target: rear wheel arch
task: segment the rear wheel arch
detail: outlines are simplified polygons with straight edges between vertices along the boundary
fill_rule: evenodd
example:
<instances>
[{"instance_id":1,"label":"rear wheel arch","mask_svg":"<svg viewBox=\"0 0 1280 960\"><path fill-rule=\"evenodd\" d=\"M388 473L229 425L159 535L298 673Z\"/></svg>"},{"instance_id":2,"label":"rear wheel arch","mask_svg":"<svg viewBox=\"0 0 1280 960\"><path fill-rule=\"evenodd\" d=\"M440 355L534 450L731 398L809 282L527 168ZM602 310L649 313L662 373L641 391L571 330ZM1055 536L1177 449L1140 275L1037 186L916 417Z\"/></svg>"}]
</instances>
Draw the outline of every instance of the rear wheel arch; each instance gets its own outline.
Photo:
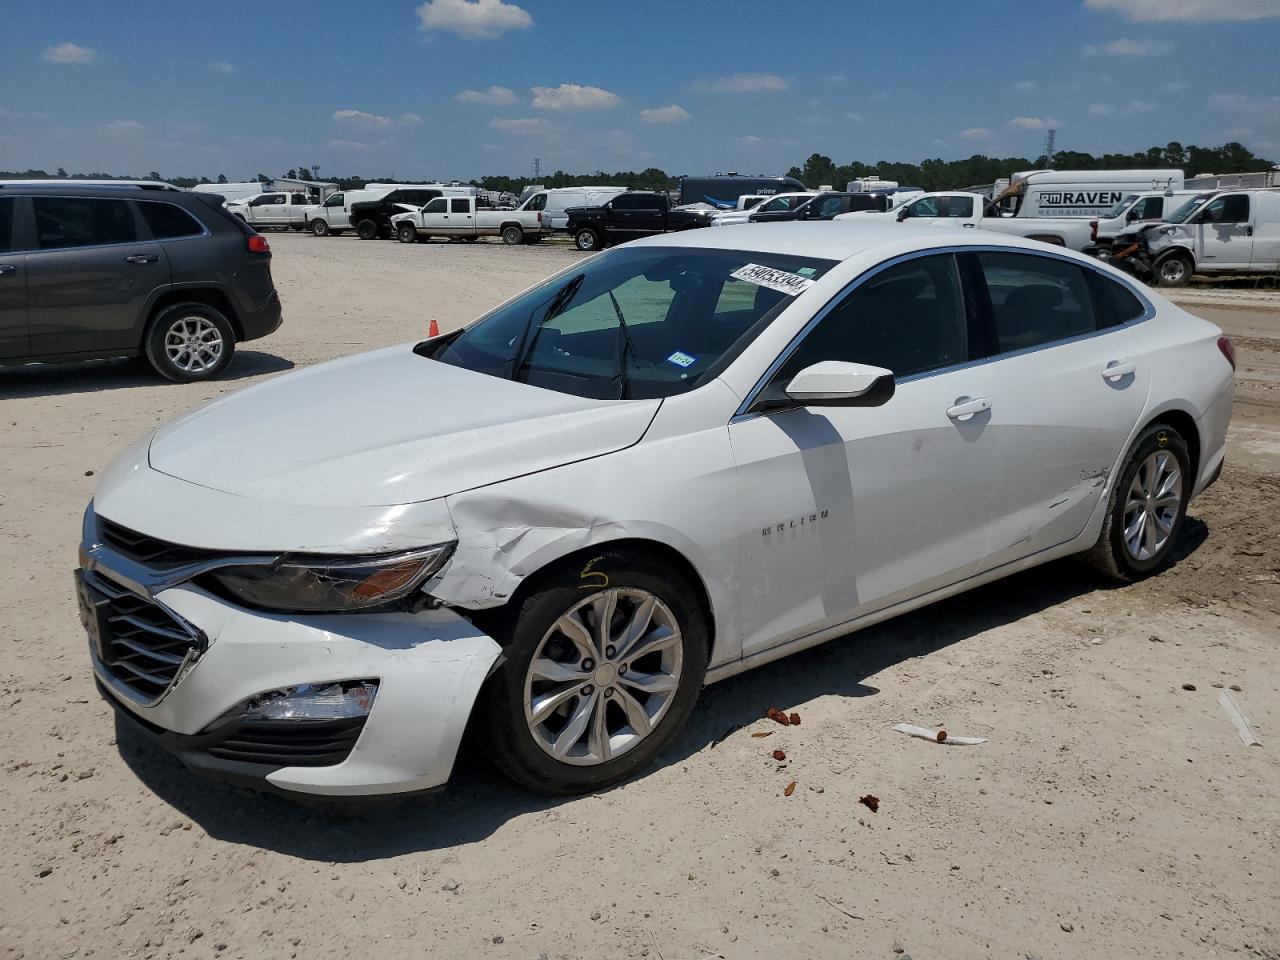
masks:
<instances>
[{"instance_id":1,"label":"rear wheel arch","mask_svg":"<svg viewBox=\"0 0 1280 960\"><path fill-rule=\"evenodd\" d=\"M244 340L244 329L231 300L223 290L211 288L169 288L146 308L146 321L143 327L141 344L144 344L152 326L159 315L167 308L178 303L194 302L204 304L220 312L232 326L237 342Z\"/></svg>"},{"instance_id":2,"label":"rear wheel arch","mask_svg":"<svg viewBox=\"0 0 1280 960\"><path fill-rule=\"evenodd\" d=\"M1153 417L1136 433L1138 437L1151 427L1163 424L1175 430L1184 440L1190 462L1190 482L1187 496L1189 498L1198 481L1201 462L1201 440L1195 419L1191 414L1183 410L1175 408L1163 411Z\"/></svg>"}]
</instances>

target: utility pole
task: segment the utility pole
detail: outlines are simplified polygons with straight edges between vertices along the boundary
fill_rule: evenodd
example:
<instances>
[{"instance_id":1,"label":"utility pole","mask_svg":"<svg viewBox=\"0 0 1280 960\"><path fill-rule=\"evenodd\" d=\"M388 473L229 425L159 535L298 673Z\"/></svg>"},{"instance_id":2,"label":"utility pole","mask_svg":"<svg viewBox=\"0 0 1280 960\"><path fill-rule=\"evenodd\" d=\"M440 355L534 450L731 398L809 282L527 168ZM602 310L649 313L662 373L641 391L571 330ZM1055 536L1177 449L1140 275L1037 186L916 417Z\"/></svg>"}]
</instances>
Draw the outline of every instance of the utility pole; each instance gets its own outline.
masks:
<instances>
[{"instance_id":1,"label":"utility pole","mask_svg":"<svg viewBox=\"0 0 1280 960\"><path fill-rule=\"evenodd\" d=\"M535 157L532 164L533 178L536 181L541 178L541 162L539 157Z\"/></svg>"},{"instance_id":2,"label":"utility pole","mask_svg":"<svg viewBox=\"0 0 1280 960\"><path fill-rule=\"evenodd\" d=\"M313 175L313 179L318 180L319 174L318 175L319 166L313 164L311 168Z\"/></svg>"},{"instance_id":3,"label":"utility pole","mask_svg":"<svg viewBox=\"0 0 1280 960\"><path fill-rule=\"evenodd\" d=\"M1055 151L1056 129L1048 129L1043 146L1043 151L1045 158L1045 165L1047 169L1052 168Z\"/></svg>"}]
</instances>

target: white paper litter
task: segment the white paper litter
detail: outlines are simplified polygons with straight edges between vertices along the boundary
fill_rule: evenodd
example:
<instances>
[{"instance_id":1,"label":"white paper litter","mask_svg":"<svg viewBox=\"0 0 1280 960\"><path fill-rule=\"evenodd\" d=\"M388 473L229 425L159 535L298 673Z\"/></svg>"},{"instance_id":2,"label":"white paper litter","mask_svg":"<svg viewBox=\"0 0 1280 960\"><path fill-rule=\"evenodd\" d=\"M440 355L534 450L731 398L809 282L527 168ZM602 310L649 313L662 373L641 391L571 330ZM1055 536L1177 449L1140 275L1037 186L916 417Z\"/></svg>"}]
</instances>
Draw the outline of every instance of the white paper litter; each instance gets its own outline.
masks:
<instances>
[{"instance_id":1,"label":"white paper litter","mask_svg":"<svg viewBox=\"0 0 1280 960\"><path fill-rule=\"evenodd\" d=\"M977 745L987 742L987 738L977 737L970 737L947 735L945 740L939 742L938 737L939 731L906 723L898 723L893 730L945 745Z\"/></svg>"},{"instance_id":2,"label":"white paper litter","mask_svg":"<svg viewBox=\"0 0 1280 960\"><path fill-rule=\"evenodd\" d=\"M1253 733L1246 719L1226 690L1222 690L1219 697L1219 703L1244 744L1248 746L1259 746L1262 744Z\"/></svg>"}]
</instances>

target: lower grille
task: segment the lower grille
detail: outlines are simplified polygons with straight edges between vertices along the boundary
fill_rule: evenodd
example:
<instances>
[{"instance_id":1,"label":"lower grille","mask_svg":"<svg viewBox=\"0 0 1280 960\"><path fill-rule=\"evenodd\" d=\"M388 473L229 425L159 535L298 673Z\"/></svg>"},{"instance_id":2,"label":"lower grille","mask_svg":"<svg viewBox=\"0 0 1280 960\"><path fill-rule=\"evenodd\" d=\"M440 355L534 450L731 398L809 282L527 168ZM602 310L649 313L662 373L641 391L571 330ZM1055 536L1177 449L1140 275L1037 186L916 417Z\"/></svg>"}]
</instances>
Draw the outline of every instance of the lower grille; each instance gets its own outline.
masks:
<instances>
[{"instance_id":1,"label":"lower grille","mask_svg":"<svg viewBox=\"0 0 1280 960\"><path fill-rule=\"evenodd\" d=\"M328 766L343 762L351 752L366 721L366 716L334 720L253 720L240 722L224 737L204 748L209 755L222 759L276 766Z\"/></svg>"},{"instance_id":2,"label":"lower grille","mask_svg":"<svg viewBox=\"0 0 1280 960\"><path fill-rule=\"evenodd\" d=\"M146 702L154 702L168 689L190 652L201 652L205 640L199 632L158 605L126 590L99 576L94 576L87 581L89 587L107 601L106 629L99 657L107 672Z\"/></svg>"}]
</instances>

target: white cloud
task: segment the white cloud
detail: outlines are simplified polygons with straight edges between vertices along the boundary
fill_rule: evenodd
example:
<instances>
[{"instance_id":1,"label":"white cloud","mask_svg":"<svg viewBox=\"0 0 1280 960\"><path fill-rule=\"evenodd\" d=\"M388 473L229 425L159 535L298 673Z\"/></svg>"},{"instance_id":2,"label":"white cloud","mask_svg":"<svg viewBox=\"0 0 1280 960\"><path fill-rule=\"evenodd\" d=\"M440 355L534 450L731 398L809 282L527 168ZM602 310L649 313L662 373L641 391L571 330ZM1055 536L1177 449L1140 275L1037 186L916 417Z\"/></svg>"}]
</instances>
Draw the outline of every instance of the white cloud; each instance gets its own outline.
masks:
<instances>
[{"instance_id":1,"label":"white cloud","mask_svg":"<svg viewBox=\"0 0 1280 960\"><path fill-rule=\"evenodd\" d=\"M423 123L423 118L416 113L408 112L399 116L399 121L402 125L409 126L415 126Z\"/></svg>"},{"instance_id":2,"label":"white cloud","mask_svg":"<svg viewBox=\"0 0 1280 960\"><path fill-rule=\"evenodd\" d=\"M1033 81L1028 79L1019 81L1014 84L1015 89L1022 92L1031 92L1037 90L1037 84Z\"/></svg>"},{"instance_id":3,"label":"white cloud","mask_svg":"<svg viewBox=\"0 0 1280 960\"><path fill-rule=\"evenodd\" d=\"M1020 129L1037 130L1043 130L1053 128L1059 128L1065 125L1062 121L1049 117L1037 117L1017 116L1008 121L1009 125Z\"/></svg>"},{"instance_id":4,"label":"white cloud","mask_svg":"<svg viewBox=\"0 0 1280 960\"><path fill-rule=\"evenodd\" d=\"M965 139L976 140L990 140L993 135L991 130L987 128L977 127L969 128L959 131L958 136Z\"/></svg>"},{"instance_id":5,"label":"white cloud","mask_svg":"<svg viewBox=\"0 0 1280 960\"><path fill-rule=\"evenodd\" d=\"M1171 52L1174 48L1173 44L1165 41L1147 40L1138 40L1127 38L1120 38L1103 44L1093 44L1083 47L1083 53L1087 56L1125 56L1136 57L1161 55Z\"/></svg>"},{"instance_id":6,"label":"white cloud","mask_svg":"<svg viewBox=\"0 0 1280 960\"><path fill-rule=\"evenodd\" d=\"M844 115L844 119L853 123L859 123L863 122L865 118L863 114L856 112L849 112Z\"/></svg>"},{"instance_id":7,"label":"white cloud","mask_svg":"<svg viewBox=\"0 0 1280 960\"><path fill-rule=\"evenodd\" d=\"M353 109L341 109L334 112L331 117L332 122L347 124L355 127L368 128L384 128L392 125L392 120L388 117Z\"/></svg>"},{"instance_id":8,"label":"white cloud","mask_svg":"<svg viewBox=\"0 0 1280 960\"><path fill-rule=\"evenodd\" d=\"M699 82L694 85L695 90L728 93L753 92L768 92L785 90L790 87L790 82L787 78L773 74L761 73L742 73L719 78L709 82Z\"/></svg>"},{"instance_id":9,"label":"white cloud","mask_svg":"<svg viewBox=\"0 0 1280 960\"><path fill-rule=\"evenodd\" d=\"M839 84L844 83L847 79L847 75L842 73L838 73L830 75L826 78L826 82L832 84Z\"/></svg>"},{"instance_id":10,"label":"white cloud","mask_svg":"<svg viewBox=\"0 0 1280 960\"><path fill-rule=\"evenodd\" d=\"M488 123L491 128L513 135L541 135L550 133L555 130L555 125L542 118L495 118Z\"/></svg>"},{"instance_id":11,"label":"white cloud","mask_svg":"<svg viewBox=\"0 0 1280 960\"><path fill-rule=\"evenodd\" d=\"M98 129L103 135L123 139L134 139L148 132L148 128L141 122L129 119L111 121L102 125Z\"/></svg>"},{"instance_id":12,"label":"white cloud","mask_svg":"<svg viewBox=\"0 0 1280 960\"><path fill-rule=\"evenodd\" d=\"M457 101L465 103L477 103L497 106L515 104L519 99L511 89L502 86L494 85L483 91L467 89L460 92L454 97Z\"/></svg>"},{"instance_id":13,"label":"white cloud","mask_svg":"<svg viewBox=\"0 0 1280 960\"><path fill-rule=\"evenodd\" d=\"M534 22L532 16L522 7L499 0L429 0L415 9L420 19L420 29L425 31L444 30L469 38L484 38L495 37L508 30L532 28Z\"/></svg>"},{"instance_id":14,"label":"white cloud","mask_svg":"<svg viewBox=\"0 0 1280 960\"><path fill-rule=\"evenodd\" d=\"M1262 97L1251 97L1237 93L1212 94L1208 99L1208 104L1216 110L1240 113L1250 113L1266 111L1280 111L1280 96Z\"/></svg>"},{"instance_id":15,"label":"white cloud","mask_svg":"<svg viewBox=\"0 0 1280 960\"><path fill-rule=\"evenodd\" d=\"M209 68L215 72L225 74L230 74L236 71L235 65L226 61L214 61L209 64Z\"/></svg>"},{"instance_id":16,"label":"white cloud","mask_svg":"<svg viewBox=\"0 0 1280 960\"><path fill-rule=\"evenodd\" d=\"M690 116L688 112L679 105L673 104L664 107L648 108L642 109L639 114L640 121L652 124L667 124L684 122L688 120Z\"/></svg>"},{"instance_id":17,"label":"white cloud","mask_svg":"<svg viewBox=\"0 0 1280 960\"><path fill-rule=\"evenodd\" d=\"M1280 0L1085 0L1085 6L1093 10L1118 12L1132 20L1147 22L1174 21L1205 22L1212 21L1244 21L1280 17Z\"/></svg>"},{"instance_id":18,"label":"white cloud","mask_svg":"<svg viewBox=\"0 0 1280 960\"><path fill-rule=\"evenodd\" d=\"M80 46L71 42L64 42L47 48L44 52L44 59L49 62L61 64L80 63L89 63L97 57L97 51L91 48Z\"/></svg>"},{"instance_id":19,"label":"white cloud","mask_svg":"<svg viewBox=\"0 0 1280 960\"><path fill-rule=\"evenodd\" d=\"M1177 93L1186 91L1191 86L1187 83L1182 81L1172 81L1162 85L1160 89L1167 92Z\"/></svg>"},{"instance_id":20,"label":"white cloud","mask_svg":"<svg viewBox=\"0 0 1280 960\"><path fill-rule=\"evenodd\" d=\"M1133 113L1140 113L1151 112L1157 109L1159 105L1153 102L1134 99L1129 101L1128 106L1129 110Z\"/></svg>"},{"instance_id":21,"label":"white cloud","mask_svg":"<svg viewBox=\"0 0 1280 960\"><path fill-rule=\"evenodd\" d=\"M1116 114L1116 109L1114 105L1107 103L1093 103L1088 106L1088 114L1095 116L1109 116Z\"/></svg>"},{"instance_id":22,"label":"white cloud","mask_svg":"<svg viewBox=\"0 0 1280 960\"><path fill-rule=\"evenodd\" d=\"M741 149L754 150L777 147L790 147L798 145L799 141L790 138L780 139L763 138L756 135L745 135L735 139L734 145Z\"/></svg>"},{"instance_id":23,"label":"white cloud","mask_svg":"<svg viewBox=\"0 0 1280 960\"><path fill-rule=\"evenodd\" d=\"M335 150L345 152L365 152L369 150L369 145L361 142L344 139L330 139L328 143L329 148Z\"/></svg>"},{"instance_id":24,"label":"white cloud","mask_svg":"<svg viewBox=\"0 0 1280 960\"><path fill-rule=\"evenodd\" d=\"M554 110L590 110L610 108L617 106L622 102L618 95L598 87L568 83L563 83L556 87L533 86L532 91L532 105L535 109Z\"/></svg>"}]
</instances>

